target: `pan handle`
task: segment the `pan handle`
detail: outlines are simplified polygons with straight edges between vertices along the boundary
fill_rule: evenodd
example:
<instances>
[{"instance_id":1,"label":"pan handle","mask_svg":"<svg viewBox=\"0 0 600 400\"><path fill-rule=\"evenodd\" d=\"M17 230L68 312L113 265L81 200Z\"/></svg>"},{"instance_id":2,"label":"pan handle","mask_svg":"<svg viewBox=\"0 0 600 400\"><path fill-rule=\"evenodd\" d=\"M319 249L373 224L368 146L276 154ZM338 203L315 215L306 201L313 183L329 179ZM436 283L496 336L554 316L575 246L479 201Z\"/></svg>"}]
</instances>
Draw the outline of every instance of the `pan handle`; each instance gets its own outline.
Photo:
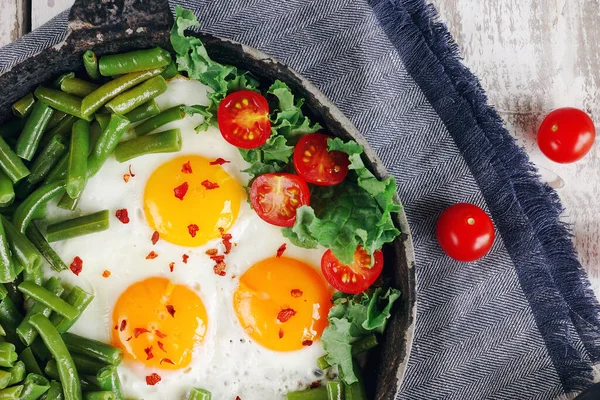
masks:
<instances>
[{"instance_id":1,"label":"pan handle","mask_svg":"<svg viewBox=\"0 0 600 400\"><path fill-rule=\"evenodd\" d=\"M85 49L103 42L107 43L133 39L137 37L147 37L151 36L162 39L164 35L169 33L173 20L169 5L168 0L76 0L70 11L68 24L70 29L70 34L67 40L77 48Z\"/></svg>"}]
</instances>

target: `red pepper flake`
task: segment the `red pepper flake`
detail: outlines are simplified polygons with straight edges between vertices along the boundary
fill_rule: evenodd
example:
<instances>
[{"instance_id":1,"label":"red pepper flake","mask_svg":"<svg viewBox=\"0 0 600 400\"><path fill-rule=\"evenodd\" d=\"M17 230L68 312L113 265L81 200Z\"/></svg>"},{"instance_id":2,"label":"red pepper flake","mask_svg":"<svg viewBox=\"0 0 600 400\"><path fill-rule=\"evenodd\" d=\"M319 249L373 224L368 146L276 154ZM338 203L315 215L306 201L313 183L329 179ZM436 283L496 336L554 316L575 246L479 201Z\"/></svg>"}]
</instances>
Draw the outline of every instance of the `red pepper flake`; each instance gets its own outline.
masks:
<instances>
[{"instance_id":1,"label":"red pepper flake","mask_svg":"<svg viewBox=\"0 0 600 400\"><path fill-rule=\"evenodd\" d=\"M188 161L182 165L181 172L187 174L192 174L193 171L192 170L190 161Z\"/></svg>"},{"instance_id":2,"label":"red pepper flake","mask_svg":"<svg viewBox=\"0 0 600 400\"><path fill-rule=\"evenodd\" d=\"M320 387L321 385L319 381L313 381L310 386L310 389L315 389Z\"/></svg>"},{"instance_id":3,"label":"red pepper flake","mask_svg":"<svg viewBox=\"0 0 600 400\"><path fill-rule=\"evenodd\" d=\"M218 183L214 183L209 181L210 180L205 180L200 184L203 186L208 190L211 190L219 188L219 187Z\"/></svg>"},{"instance_id":4,"label":"red pepper flake","mask_svg":"<svg viewBox=\"0 0 600 400\"><path fill-rule=\"evenodd\" d=\"M135 338L137 339L140 335L144 333L148 333L150 331L145 328L135 328L133 332Z\"/></svg>"},{"instance_id":5,"label":"red pepper flake","mask_svg":"<svg viewBox=\"0 0 600 400\"><path fill-rule=\"evenodd\" d=\"M182 255L182 260L184 264L187 264L188 258L189 260L189 255L185 254Z\"/></svg>"},{"instance_id":6,"label":"red pepper flake","mask_svg":"<svg viewBox=\"0 0 600 400\"><path fill-rule=\"evenodd\" d=\"M115 213L117 219L124 224L128 224L130 221L128 214L128 210L126 209L120 209L116 211L116 215Z\"/></svg>"},{"instance_id":7,"label":"red pepper flake","mask_svg":"<svg viewBox=\"0 0 600 400\"><path fill-rule=\"evenodd\" d=\"M172 261L169 265L170 272L173 272L174 270L175 263L173 262Z\"/></svg>"},{"instance_id":8,"label":"red pepper flake","mask_svg":"<svg viewBox=\"0 0 600 400\"><path fill-rule=\"evenodd\" d=\"M209 164L212 165L222 165L226 163L230 163L231 162L222 158L218 158L215 160L210 162Z\"/></svg>"},{"instance_id":9,"label":"red pepper flake","mask_svg":"<svg viewBox=\"0 0 600 400\"><path fill-rule=\"evenodd\" d=\"M161 350L166 353L166 349L165 351L164 346L162 342L158 341L157 340L157 344L160 349Z\"/></svg>"},{"instance_id":10,"label":"red pepper flake","mask_svg":"<svg viewBox=\"0 0 600 400\"><path fill-rule=\"evenodd\" d=\"M225 272L226 265L223 261L219 262L213 267L213 270L215 274L221 276L225 276L226 274L226 270Z\"/></svg>"},{"instance_id":11,"label":"red pepper flake","mask_svg":"<svg viewBox=\"0 0 600 400\"><path fill-rule=\"evenodd\" d=\"M276 257L281 257L285 251L287 247L286 243L283 243L278 249L276 253Z\"/></svg>"},{"instance_id":12,"label":"red pepper flake","mask_svg":"<svg viewBox=\"0 0 600 400\"><path fill-rule=\"evenodd\" d=\"M291 292L291 296L295 298L301 297L303 295L303 291L299 289L292 289Z\"/></svg>"},{"instance_id":13,"label":"red pepper flake","mask_svg":"<svg viewBox=\"0 0 600 400\"><path fill-rule=\"evenodd\" d=\"M282 323L286 322L292 317L296 314L296 311L290 308L286 308L281 310L278 314L277 319Z\"/></svg>"},{"instance_id":14,"label":"red pepper flake","mask_svg":"<svg viewBox=\"0 0 600 400\"><path fill-rule=\"evenodd\" d=\"M215 248L210 249L206 250L205 254L209 256L214 256L218 254L218 250Z\"/></svg>"},{"instance_id":15,"label":"red pepper flake","mask_svg":"<svg viewBox=\"0 0 600 400\"><path fill-rule=\"evenodd\" d=\"M146 377L146 381L147 385L155 386L157 383L161 381L161 376L156 373L152 373L151 375L147 376Z\"/></svg>"},{"instance_id":16,"label":"red pepper flake","mask_svg":"<svg viewBox=\"0 0 600 400\"><path fill-rule=\"evenodd\" d=\"M163 338L167 337L167 335L163 333L158 330L155 330L155 334L160 338L162 339Z\"/></svg>"},{"instance_id":17,"label":"red pepper flake","mask_svg":"<svg viewBox=\"0 0 600 400\"><path fill-rule=\"evenodd\" d=\"M199 229L198 225L194 224L190 224L189 226L188 224L188 231L190 235L192 238L196 236L196 234Z\"/></svg>"},{"instance_id":18,"label":"red pepper flake","mask_svg":"<svg viewBox=\"0 0 600 400\"><path fill-rule=\"evenodd\" d=\"M124 182L127 183L128 183L131 177L131 175L129 174L124 174L123 177Z\"/></svg>"},{"instance_id":19,"label":"red pepper flake","mask_svg":"<svg viewBox=\"0 0 600 400\"><path fill-rule=\"evenodd\" d=\"M284 333L283 329L280 329L279 332L279 336L280 340L282 337L283 339Z\"/></svg>"},{"instance_id":20,"label":"red pepper flake","mask_svg":"<svg viewBox=\"0 0 600 400\"><path fill-rule=\"evenodd\" d=\"M215 261L217 263L223 262L225 258L225 256L223 255L213 255L215 256L210 256L211 260Z\"/></svg>"},{"instance_id":21,"label":"red pepper flake","mask_svg":"<svg viewBox=\"0 0 600 400\"><path fill-rule=\"evenodd\" d=\"M231 239L232 239L232 235L228 233L226 235L223 228L219 228L219 230L221 234L222 242L225 248L224 254L229 254L231 250L232 246Z\"/></svg>"},{"instance_id":22,"label":"red pepper flake","mask_svg":"<svg viewBox=\"0 0 600 400\"><path fill-rule=\"evenodd\" d=\"M302 342L302 346L310 346L314 343L313 342L312 340L305 340L303 341Z\"/></svg>"},{"instance_id":23,"label":"red pepper flake","mask_svg":"<svg viewBox=\"0 0 600 400\"><path fill-rule=\"evenodd\" d=\"M163 358L162 360L161 358L160 364L162 365L163 362L173 365L175 365L175 364L171 359L167 358Z\"/></svg>"},{"instance_id":24,"label":"red pepper flake","mask_svg":"<svg viewBox=\"0 0 600 400\"><path fill-rule=\"evenodd\" d=\"M125 319L123 319L120 324L120 328L119 329L120 331L124 331L127 325L127 320Z\"/></svg>"},{"instance_id":25,"label":"red pepper flake","mask_svg":"<svg viewBox=\"0 0 600 400\"><path fill-rule=\"evenodd\" d=\"M174 188L174 196L182 201L188 190L189 186L187 182L184 182L184 183Z\"/></svg>"},{"instance_id":26,"label":"red pepper flake","mask_svg":"<svg viewBox=\"0 0 600 400\"><path fill-rule=\"evenodd\" d=\"M237 395L235 400L243 400L238 396Z\"/></svg>"},{"instance_id":27,"label":"red pepper flake","mask_svg":"<svg viewBox=\"0 0 600 400\"><path fill-rule=\"evenodd\" d=\"M128 343L132 338L132 336L129 336L126 340Z\"/></svg>"},{"instance_id":28,"label":"red pepper flake","mask_svg":"<svg viewBox=\"0 0 600 400\"><path fill-rule=\"evenodd\" d=\"M152 352L153 346L151 346L149 347L144 349L145 352L147 356L146 360L149 360L153 358L154 356Z\"/></svg>"},{"instance_id":29,"label":"red pepper flake","mask_svg":"<svg viewBox=\"0 0 600 400\"><path fill-rule=\"evenodd\" d=\"M154 259L158 257L158 254L156 252L152 251L146 256L146 259Z\"/></svg>"},{"instance_id":30,"label":"red pepper flake","mask_svg":"<svg viewBox=\"0 0 600 400\"><path fill-rule=\"evenodd\" d=\"M151 238L152 244L155 245L158 241L160 237L160 235L158 231L154 231Z\"/></svg>"},{"instance_id":31,"label":"red pepper flake","mask_svg":"<svg viewBox=\"0 0 600 400\"><path fill-rule=\"evenodd\" d=\"M114 330L118 330L118 325L115 325L114 328Z\"/></svg>"},{"instance_id":32,"label":"red pepper flake","mask_svg":"<svg viewBox=\"0 0 600 400\"><path fill-rule=\"evenodd\" d=\"M174 307L175 306L170 305L166 305L166 308L170 315L174 318L175 313L176 311Z\"/></svg>"},{"instance_id":33,"label":"red pepper flake","mask_svg":"<svg viewBox=\"0 0 600 400\"><path fill-rule=\"evenodd\" d=\"M104 270L102 274L103 277L106 278L110 277L111 273L110 271L106 270Z\"/></svg>"},{"instance_id":34,"label":"red pepper flake","mask_svg":"<svg viewBox=\"0 0 600 400\"><path fill-rule=\"evenodd\" d=\"M74 261L70 264L70 268L73 273L77 276L81 273L83 265L83 263L82 259L78 256L77 256L72 260Z\"/></svg>"}]
</instances>

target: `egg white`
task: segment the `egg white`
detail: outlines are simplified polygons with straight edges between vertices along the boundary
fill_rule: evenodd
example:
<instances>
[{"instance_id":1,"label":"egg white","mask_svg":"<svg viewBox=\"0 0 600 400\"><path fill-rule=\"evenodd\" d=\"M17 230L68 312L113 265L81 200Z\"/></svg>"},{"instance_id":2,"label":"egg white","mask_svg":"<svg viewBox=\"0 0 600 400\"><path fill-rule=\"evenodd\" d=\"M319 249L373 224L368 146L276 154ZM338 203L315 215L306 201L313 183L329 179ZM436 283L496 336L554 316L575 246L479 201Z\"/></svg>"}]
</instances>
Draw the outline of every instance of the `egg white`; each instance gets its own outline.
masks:
<instances>
[{"instance_id":1,"label":"egg white","mask_svg":"<svg viewBox=\"0 0 600 400\"><path fill-rule=\"evenodd\" d=\"M243 199L238 217L230 230L235 244L230 254L226 256L227 275L223 277L213 274L214 263L204 252L210 248L224 249L219 239L197 248L186 248L161 240L154 246L151 242L152 231L145 218L143 207L143 195L146 182L153 171L166 161L184 154L196 154L212 159L221 157L232 162L222 167L242 185L247 184L248 176L240 171L248 167L236 148L225 141L217 128L211 127L205 132L196 133L194 129L203 119L198 115L162 126L159 130L181 128L183 146L181 152L148 155L119 164L112 156L96 176L88 181L76 214L84 215L104 209L110 209L110 228L106 231L55 243L51 245L68 265L77 255L83 260L83 270L77 277L69 270L56 274L46 265L46 274L58 276L66 283L80 286L94 294L95 298L71 331L77 334L110 343L113 307L121 293L132 283L154 276L164 277L193 289L203 301L208 315L208 329L203 342L196 350L189 368L177 371L154 370L137 363L124 361L118 368L125 396L148 400L183 398L192 387L200 387L211 391L214 399L234 399L239 395L244 400L284 399L286 393L306 386L319 377L315 361L325 353L320 342L295 352L274 352L252 342L240 326L232 305L232 295L238 285L238 277L256 262L275 255L282 242L287 244L286 256L298 259L318 269L324 249L307 250L295 247L282 236L280 228L267 224L258 217ZM167 91L156 99L162 110L179 104L192 105L208 105L207 87L196 81L176 78L170 82ZM57 208L55 201L48 206L46 221L51 222L73 217L73 213ZM128 208L130 224L123 224L114 216L116 209ZM156 386L147 386L144 377L156 371L163 378ZM134 175L126 184L122 176L129 172L129 164ZM153 250L160 256L146 261L146 255ZM190 255L186 265L182 261L183 253ZM175 262L174 272L169 272L169 262ZM101 277L104 270L110 271L110 278ZM168 192L174 188L164 187Z\"/></svg>"}]
</instances>

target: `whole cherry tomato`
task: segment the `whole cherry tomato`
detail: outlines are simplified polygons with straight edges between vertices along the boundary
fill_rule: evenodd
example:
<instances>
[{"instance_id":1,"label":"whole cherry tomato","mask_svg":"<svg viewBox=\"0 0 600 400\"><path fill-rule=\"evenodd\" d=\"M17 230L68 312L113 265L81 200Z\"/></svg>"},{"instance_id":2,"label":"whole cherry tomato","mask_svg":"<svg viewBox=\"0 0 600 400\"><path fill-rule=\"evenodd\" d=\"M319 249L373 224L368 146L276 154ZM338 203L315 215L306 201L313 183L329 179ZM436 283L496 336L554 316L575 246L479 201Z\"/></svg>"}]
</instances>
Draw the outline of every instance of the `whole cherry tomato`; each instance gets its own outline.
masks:
<instances>
[{"instance_id":1,"label":"whole cherry tomato","mask_svg":"<svg viewBox=\"0 0 600 400\"><path fill-rule=\"evenodd\" d=\"M475 205L467 203L458 203L446 209L439 217L436 228L436 235L439 243L443 251L450 257L459 261L467 262L477 260L486 255L492 246L495 236L494 226L490 218L482 209Z\"/></svg>"},{"instance_id":2,"label":"whole cherry tomato","mask_svg":"<svg viewBox=\"0 0 600 400\"><path fill-rule=\"evenodd\" d=\"M298 142L295 147L293 157L294 166L298 174L304 178L307 182L323 186L332 186L341 183L348 174L350 161L347 154L340 151L328 151L328 143L329 136L318 133L304 135Z\"/></svg>"},{"instance_id":3,"label":"whole cherry tomato","mask_svg":"<svg viewBox=\"0 0 600 400\"><path fill-rule=\"evenodd\" d=\"M269 108L267 100L259 93L248 90L242 90L231 93L220 102L217 114L218 125L222 135L227 142L237 147L245 149L250 149L259 147L265 143L271 134L271 126L269 118Z\"/></svg>"},{"instance_id":4,"label":"whole cherry tomato","mask_svg":"<svg viewBox=\"0 0 600 400\"><path fill-rule=\"evenodd\" d=\"M558 163L571 163L579 160L585 156L591 148L595 140L596 132L594 124L592 120L584 111L574 108L562 108L553 111L546 117L539 128L537 140L540 150L550 159Z\"/></svg>"}]
</instances>

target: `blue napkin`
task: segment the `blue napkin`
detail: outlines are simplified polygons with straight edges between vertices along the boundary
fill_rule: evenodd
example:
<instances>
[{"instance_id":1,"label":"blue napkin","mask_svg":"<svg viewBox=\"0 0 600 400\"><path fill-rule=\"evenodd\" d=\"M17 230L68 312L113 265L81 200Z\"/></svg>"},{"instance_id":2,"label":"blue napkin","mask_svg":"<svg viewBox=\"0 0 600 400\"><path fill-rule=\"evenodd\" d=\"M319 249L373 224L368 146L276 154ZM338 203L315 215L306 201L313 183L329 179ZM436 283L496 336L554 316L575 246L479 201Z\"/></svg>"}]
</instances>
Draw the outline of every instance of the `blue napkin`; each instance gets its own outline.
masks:
<instances>
[{"instance_id":1,"label":"blue napkin","mask_svg":"<svg viewBox=\"0 0 600 400\"><path fill-rule=\"evenodd\" d=\"M399 190L411 227L417 257L418 303L416 335L406 375L397 395L397 399L548 399L579 392L593 382L593 366L600 360L600 335L599 306L573 250L568 230L558 219L561 207L556 193L539 182L535 168L505 130L497 113L489 106L476 78L460 63L457 48L445 27L436 20L436 11L423 0L295 0L274 2L270 0L191 0L174 2L195 11L204 31L253 46L291 66L315 84L354 122L398 181ZM493 217L498 234L491 253L476 263L458 263L445 256L437 244L433 230L441 210L458 201L478 204ZM0 72L64 38L67 16L65 12L25 38L0 50Z\"/></svg>"}]
</instances>

